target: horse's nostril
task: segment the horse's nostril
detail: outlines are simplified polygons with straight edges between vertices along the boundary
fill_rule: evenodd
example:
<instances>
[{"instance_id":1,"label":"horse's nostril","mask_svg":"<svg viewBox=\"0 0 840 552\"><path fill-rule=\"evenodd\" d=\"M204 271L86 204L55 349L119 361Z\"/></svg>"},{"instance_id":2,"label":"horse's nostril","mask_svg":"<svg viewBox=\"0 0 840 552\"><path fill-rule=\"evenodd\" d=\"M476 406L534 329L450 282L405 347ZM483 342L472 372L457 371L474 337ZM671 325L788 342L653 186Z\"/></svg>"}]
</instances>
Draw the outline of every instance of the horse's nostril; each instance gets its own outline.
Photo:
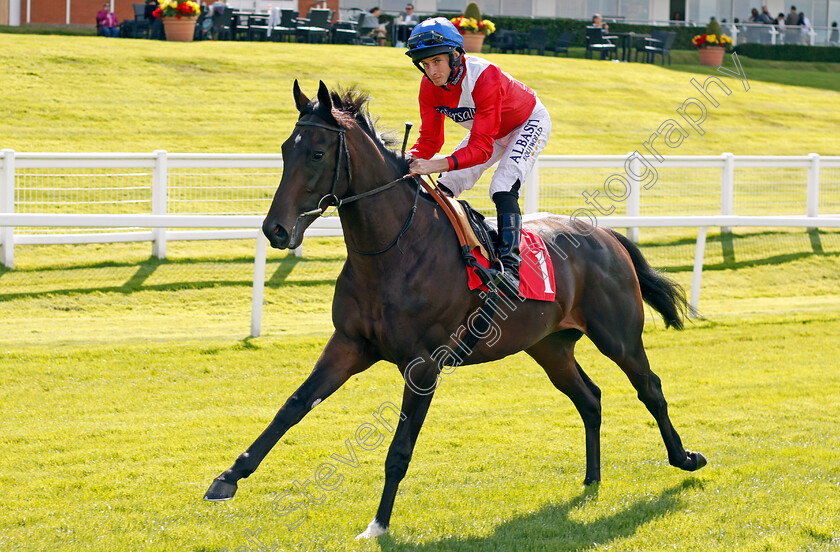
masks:
<instances>
[{"instance_id":1,"label":"horse's nostril","mask_svg":"<svg viewBox=\"0 0 840 552\"><path fill-rule=\"evenodd\" d=\"M263 232L272 247L281 249L287 247L289 239L289 234L283 227L283 226L275 222L266 220L263 225Z\"/></svg>"}]
</instances>

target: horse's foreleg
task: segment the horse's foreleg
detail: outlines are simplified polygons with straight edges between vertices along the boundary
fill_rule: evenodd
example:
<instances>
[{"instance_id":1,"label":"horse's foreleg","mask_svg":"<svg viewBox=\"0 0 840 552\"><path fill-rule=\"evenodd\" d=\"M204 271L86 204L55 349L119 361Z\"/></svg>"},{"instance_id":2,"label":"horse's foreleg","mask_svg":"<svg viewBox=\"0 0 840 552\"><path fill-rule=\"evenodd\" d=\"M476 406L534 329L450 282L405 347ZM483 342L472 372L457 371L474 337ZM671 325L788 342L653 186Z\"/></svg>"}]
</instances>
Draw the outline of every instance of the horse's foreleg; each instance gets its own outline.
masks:
<instances>
[{"instance_id":1,"label":"horse's foreleg","mask_svg":"<svg viewBox=\"0 0 840 552\"><path fill-rule=\"evenodd\" d=\"M385 484L377 513L364 532L358 535L357 539L377 537L387 532L399 484L406 474L418 436L432 400L438 374L437 368L431 366L424 369L419 368L403 372L406 382L402 403L400 420L388 452L385 464Z\"/></svg>"},{"instance_id":2,"label":"horse's foreleg","mask_svg":"<svg viewBox=\"0 0 840 552\"><path fill-rule=\"evenodd\" d=\"M204 497L207 500L218 501L232 499L237 489L237 482L253 473L268 453L282 436L320 402L328 397L353 375L366 369L376 361L365 349L364 344L350 339L336 331L331 338L315 365L314 369L303 383L288 399L268 426L249 448L238 457L232 467L216 477Z\"/></svg>"}]
</instances>

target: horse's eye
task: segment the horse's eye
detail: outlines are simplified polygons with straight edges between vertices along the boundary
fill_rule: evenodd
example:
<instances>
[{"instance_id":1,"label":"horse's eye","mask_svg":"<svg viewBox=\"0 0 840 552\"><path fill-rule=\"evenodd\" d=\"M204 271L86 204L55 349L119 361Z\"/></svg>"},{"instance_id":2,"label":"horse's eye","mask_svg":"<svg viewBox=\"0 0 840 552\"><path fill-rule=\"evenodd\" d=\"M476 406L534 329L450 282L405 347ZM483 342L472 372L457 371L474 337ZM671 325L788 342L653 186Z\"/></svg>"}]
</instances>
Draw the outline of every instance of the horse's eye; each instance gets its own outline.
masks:
<instances>
[{"instance_id":1,"label":"horse's eye","mask_svg":"<svg viewBox=\"0 0 840 552\"><path fill-rule=\"evenodd\" d=\"M322 151L315 151L313 154L313 159L318 160L322 159L324 155L324 152Z\"/></svg>"}]
</instances>

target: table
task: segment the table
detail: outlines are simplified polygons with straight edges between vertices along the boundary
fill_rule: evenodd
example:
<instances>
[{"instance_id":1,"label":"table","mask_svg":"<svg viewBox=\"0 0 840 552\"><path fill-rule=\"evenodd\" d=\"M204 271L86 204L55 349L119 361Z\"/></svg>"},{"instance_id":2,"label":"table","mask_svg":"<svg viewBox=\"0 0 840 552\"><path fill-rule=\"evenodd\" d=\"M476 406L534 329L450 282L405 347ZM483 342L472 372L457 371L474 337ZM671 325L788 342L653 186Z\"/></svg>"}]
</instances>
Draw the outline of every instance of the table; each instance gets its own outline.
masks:
<instances>
[{"instance_id":1,"label":"table","mask_svg":"<svg viewBox=\"0 0 840 552\"><path fill-rule=\"evenodd\" d=\"M631 61L632 52L635 39L642 39L651 38L650 34L637 33L633 32L617 32L611 34L620 38L620 43L622 50L621 61L627 62Z\"/></svg>"},{"instance_id":2,"label":"table","mask_svg":"<svg viewBox=\"0 0 840 552\"><path fill-rule=\"evenodd\" d=\"M404 22L399 19L393 19L392 36L392 45L397 46L400 42L404 45L413 29L417 24L417 22Z\"/></svg>"}]
</instances>

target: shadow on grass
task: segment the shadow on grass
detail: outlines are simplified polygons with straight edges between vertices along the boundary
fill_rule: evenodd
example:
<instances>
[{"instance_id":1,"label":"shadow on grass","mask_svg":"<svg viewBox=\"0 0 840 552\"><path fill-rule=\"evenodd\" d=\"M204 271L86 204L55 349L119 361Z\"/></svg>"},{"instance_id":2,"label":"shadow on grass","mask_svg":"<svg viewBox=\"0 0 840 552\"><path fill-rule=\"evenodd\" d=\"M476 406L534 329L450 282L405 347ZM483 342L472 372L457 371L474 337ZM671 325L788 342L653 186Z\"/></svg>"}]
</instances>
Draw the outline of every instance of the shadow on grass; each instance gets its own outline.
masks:
<instances>
[{"instance_id":1,"label":"shadow on grass","mask_svg":"<svg viewBox=\"0 0 840 552\"><path fill-rule=\"evenodd\" d=\"M173 281L147 286L146 281L160 268L184 267L187 272L190 267L211 264L220 266L217 274L224 275L227 271L225 267L246 264L252 270L254 258L244 256L227 259L194 259L162 260L150 258L139 263L131 262L78 263L70 266L60 266L32 269L9 269L0 265L0 282L4 275L23 272L28 273L137 267L135 273L121 285L104 286L92 284L88 286L58 287L30 292L22 291L0 293L0 301L13 299L97 293L114 293L129 294L142 291L166 291L199 290L220 287L251 287L253 283L252 276L240 279L207 279L191 281ZM756 248L744 240L771 240L778 236L799 238L794 234L781 234L770 231L739 235L728 233L709 236L707 240L707 252L713 244L720 244L723 261L715 263L704 262L703 271L727 270L747 267L780 265L815 256L828 257L840 257L840 251L834 251L840 232L828 232L820 230L811 230L801 241L793 245L798 251L772 255L762 250L763 257L756 255L750 257L747 253ZM292 254L269 263L268 269L273 271L266 281L268 289L295 288L309 288L321 286L334 286L336 278L322 274L306 279L287 280L295 268L310 263L329 263L342 262L338 257L315 257L299 258ZM679 238L661 242L641 244L642 251L648 259L655 258L651 253L687 245L696 243L694 238ZM693 271L693 255L684 257L688 262L670 265L665 261L651 261L657 268L672 273ZM738 261L736 254L739 250L744 260ZM828 252L824 246L824 238L828 238Z\"/></svg>"},{"instance_id":2,"label":"shadow on grass","mask_svg":"<svg viewBox=\"0 0 840 552\"><path fill-rule=\"evenodd\" d=\"M95 293L116 293L129 294L142 291L165 291L198 290L219 287L250 287L254 284L252 277L245 279L223 279L171 282L152 285L144 284L160 267L174 267L206 264L210 263L221 265L247 264L253 268L253 258L244 257L224 260L188 259L173 261L150 258L140 263L119 263L113 262L89 264L78 264L66 267L53 267L23 271L28 272L73 270L99 270L113 268L137 267L136 272L121 285L105 286L99 285L88 287L67 287L27 292L0 293L0 301L24 298L37 298L47 296L73 295ZM335 258L309 258L304 260L291 255L269 264L278 266L272 275L266 282L266 286L273 289L289 286L301 288L334 285L336 278L316 278L288 282L287 277L300 262L335 262ZM0 267L0 277L16 270Z\"/></svg>"},{"instance_id":3,"label":"shadow on grass","mask_svg":"<svg viewBox=\"0 0 840 552\"><path fill-rule=\"evenodd\" d=\"M827 257L835 257L840 256L840 252L826 251L823 247L821 236L838 237L838 232L823 232L819 230L809 230L807 234L808 245L804 249L800 243L801 251L766 256L762 258L750 258L740 261L736 260L736 252L741 241L741 249L749 251L750 246L745 244L745 240L760 238L789 237L789 234L781 234L774 232L763 232L740 236L730 233L726 233L708 237L706 243L707 256L710 246L720 243L723 260L717 263L704 262L703 271L709 271L735 269L748 267L780 265L798 260L816 256ZM680 238L675 240L653 244L645 244L641 246L643 254L647 251L666 250L670 247L682 246L695 243L695 238ZM693 271L693 254L688 263L675 265L656 264L658 269L673 273Z\"/></svg>"},{"instance_id":4,"label":"shadow on grass","mask_svg":"<svg viewBox=\"0 0 840 552\"><path fill-rule=\"evenodd\" d=\"M587 522L577 521L572 514L576 510L587 507L587 503L597 500L597 486L588 488L576 497L563 504L546 506L534 513L501 524L488 536L460 538L449 538L430 543L418 544L398 542L389 535L379 537L379 543L383 552L414 552L508 550L572 550L579 551L602 547L608 543L630 537L636 533L639 528L652 521L666 516L684 507L681 494L688 489L703 485L698 479L691 477L679 484L664 490L655 498L638 500L624 510Z\"/></svg>"}]
</instances>

